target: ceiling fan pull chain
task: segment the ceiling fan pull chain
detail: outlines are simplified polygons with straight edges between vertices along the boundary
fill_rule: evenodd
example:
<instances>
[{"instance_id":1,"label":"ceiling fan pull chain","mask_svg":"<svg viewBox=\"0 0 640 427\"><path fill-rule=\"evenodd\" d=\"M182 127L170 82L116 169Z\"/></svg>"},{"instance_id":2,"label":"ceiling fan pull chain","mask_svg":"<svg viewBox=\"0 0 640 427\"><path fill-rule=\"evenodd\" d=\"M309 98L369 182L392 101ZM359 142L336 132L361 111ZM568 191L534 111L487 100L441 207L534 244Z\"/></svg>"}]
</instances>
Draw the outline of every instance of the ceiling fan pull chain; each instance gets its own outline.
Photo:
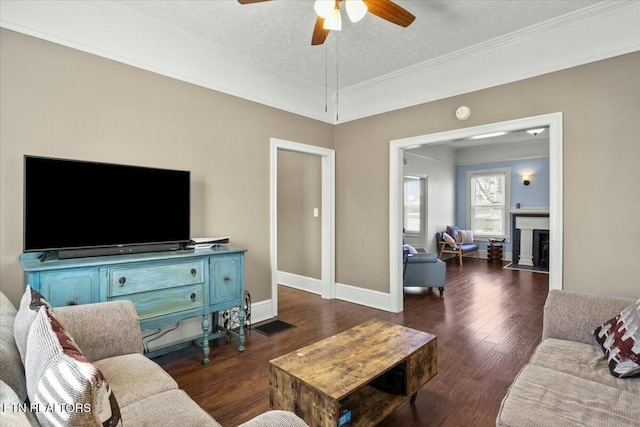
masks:
<instances>
[{"instance_id":1,"label":"ceiling fan pull chain","mask_svg":"<svg viewBox=\"0 0 640 427\"><path fill-rule=\"evenodd\" d=\"M325 113L329 112L328 111L328 44L325 44Z\"/></svg>"},{"instance_id":2,"label":"ceiling fan pull chain","mask_svg":"<svg viewBox=\"0 0 640 427\"><path fill-rule=\"evenodd\" d=\"M339 120L339 107L338 109L339 103L339 34L336 34L336 101L335 105L336 113L336 122L340 121Z\"/></svg>"}]
</instances>

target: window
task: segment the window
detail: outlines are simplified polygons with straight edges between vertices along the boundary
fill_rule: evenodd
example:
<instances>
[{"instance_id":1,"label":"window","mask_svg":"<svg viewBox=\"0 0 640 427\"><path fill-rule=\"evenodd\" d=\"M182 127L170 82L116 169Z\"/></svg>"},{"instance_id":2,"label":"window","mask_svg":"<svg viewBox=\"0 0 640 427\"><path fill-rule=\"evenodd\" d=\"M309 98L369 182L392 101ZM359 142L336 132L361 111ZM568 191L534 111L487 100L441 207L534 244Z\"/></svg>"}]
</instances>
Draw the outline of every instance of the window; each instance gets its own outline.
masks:
<instances>
[{"instance_id":1,"label":"window","mask_svg":"<svg viewBox=\"0 0 640 427\"><path fill-rule=\"evenodd\" d=\"M482 237L508 238L509 232L507 210L510 205L509 201L510 185L510 168L467 171L469 189L468 194L468 212L470 228L475 236Z\"/></svg>"},{"instance_id":2,"label":"window","mask_svg":"<svg viewBox=\"0 0 640 427\"><path fill-rule=\"evenodd\" d=\"M422 189L421 180L419 177L409 176L404 176L404 228L406 233L420 233L421 225L421 198Z\"/></svg>"}]
</instances>

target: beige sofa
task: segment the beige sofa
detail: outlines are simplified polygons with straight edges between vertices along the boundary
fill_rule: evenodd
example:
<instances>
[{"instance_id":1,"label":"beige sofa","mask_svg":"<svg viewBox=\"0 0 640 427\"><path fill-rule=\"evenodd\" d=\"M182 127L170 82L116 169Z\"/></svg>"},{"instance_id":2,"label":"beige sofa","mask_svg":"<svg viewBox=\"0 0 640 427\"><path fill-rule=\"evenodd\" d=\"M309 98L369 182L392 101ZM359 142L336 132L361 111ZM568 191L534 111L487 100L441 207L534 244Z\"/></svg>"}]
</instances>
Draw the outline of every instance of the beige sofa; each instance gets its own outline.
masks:
<instances>
[{"instance_id":1,"label":"beige sofa","mask_svg":"<svg viewBox=\"0 0 640 427\"><path fill-rule=\"evenodd\" d=\"M496 426L579 426L620 427L640 426L640 377L622 379L614 377L609 371L606 358L591 334L595 328L618 314L625 308L634 303L634 299L600 296L567 291L551 290L544 307L544 322L542 340L528 363L520 371L503 400L496 421Z\"/></svg>"},{"instance_id":2,"label":"beige sofa","mask_svg":"<svg viewBox=\"0 0 640 427\"><path fill-rule=\"evenodd\" d=\"M141 336L136 309L129 300L58 308L53 309L54 314L85 355L103 374L118 402L123 426L129 427L136 426L221 426L211 416L194 402L160 366L142 354ZM27 398L27 386L24 367L14 339L14 321L17 311L5 295L0 292L0 410L0 426L40 426L34 413L24 410L24 403ZM270 427L274 426L303 427L308 425L293 413L282 411L268 411L245 423L242 427Z\"/></svg>"}]
</instances>

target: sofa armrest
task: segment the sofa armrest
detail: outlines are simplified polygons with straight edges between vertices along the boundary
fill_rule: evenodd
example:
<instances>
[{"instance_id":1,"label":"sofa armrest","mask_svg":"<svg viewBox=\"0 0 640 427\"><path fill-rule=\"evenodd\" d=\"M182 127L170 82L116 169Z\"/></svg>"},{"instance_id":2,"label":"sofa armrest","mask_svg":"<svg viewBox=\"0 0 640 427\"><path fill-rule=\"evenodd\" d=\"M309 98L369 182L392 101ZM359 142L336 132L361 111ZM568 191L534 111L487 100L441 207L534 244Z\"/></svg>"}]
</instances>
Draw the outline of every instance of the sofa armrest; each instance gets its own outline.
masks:
<instances>
[{"instance_id":1,"label":"sofa armrest","mask_svg":"<svg viewBox=\"0 0 640 427\"><path fill-rule=\"evenodd\" d=\"M259 415L247 422L237 427L308 427L308 425L300 418L292 412L280 410L271 410Z\"/></svg>"},{"instance_id":2,"label":"sofa armrest","mask_svg":"<svg viewBox=\"0 0 640 427\"><path fill-rule=\"evenodd\" d=\"M410 254L407 259L407 263L411 264L416 263L436 263L438 260L437 254L433 253L421 252L422 253Z\"/></svg>"},{"instance_id":3,"label":"sofa armrest","mask_svg":"<svg viewBox=\"0 0 640 427\"><path fill-rule=\"evenodd\" d=\"M61 323L73 338L86 357L91 361L99 360L114 356L135 353L142 353L142 339L138 316L134 304L126 299L121 301L115 301L54 308L54 313Z\"/></svg>"},{"instance_id":4,"label":"sofa armrest","mask_svg":"<svg viewBox=\"0 0 640 427\"><path fill-rule=\"evenodd\" d=\"M550 290L544 307L542 341L548 337L590 344L596 344L591 332L598 326L618 314L625 308L634 303L634 299L628 298L589 294L572 291L558 290Z\"/></svg>"}]
</instances>

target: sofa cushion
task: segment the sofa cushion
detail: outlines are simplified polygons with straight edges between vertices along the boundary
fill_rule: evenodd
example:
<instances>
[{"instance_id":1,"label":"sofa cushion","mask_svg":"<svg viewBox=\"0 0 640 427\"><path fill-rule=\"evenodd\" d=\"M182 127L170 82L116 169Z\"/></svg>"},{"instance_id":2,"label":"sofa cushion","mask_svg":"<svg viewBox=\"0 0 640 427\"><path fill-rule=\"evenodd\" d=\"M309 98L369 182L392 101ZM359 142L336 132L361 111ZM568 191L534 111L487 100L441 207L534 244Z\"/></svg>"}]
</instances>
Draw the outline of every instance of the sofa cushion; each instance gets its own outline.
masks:
<instances>
[{"instance_id":1,"label":"sofa cushion","mask_svg":"<svg viewBox=\"0 0 640 427\"><path fill-rule=\"evenodd\" d=\"M179 388L177 384L173 378L157 364L140 353L134 353L108 358L93 362L101 371L109 382L121 408L125 407L159 393Z\"/></svg>"},{"instance_id":2,"label":"sofa cushion","mask_svg":"<svg viewBox=\"0 0 640 427\"><path fill-rule=\"evenodd\" d=\"M221 427L219 423L210 415L199 406L181 389L175 389L156 394L122 408L122 415L123 425L127 427L143 426L164 427L173 427L177 426L192 427L208 426L215 427Z\"/></svg>"},{"instance_id":3,"label":"sofa cushion","mask_svg":"<svg viewBox=\"0 0 640 427\"><path fill-rule=\"evenodd\" d=\"M23 363L18 349L15 342L14 333L14 323L17 311L13 305L4 294L0 291L0 381L2 381L15 392L21 402L25 401L27 397L26 383L25 379Z\"/></svg>"},{"instance_id":4,"label":"sofa cushion","mask_svg":"<svg viewBox=\"0 0 640 427\"><path fill-rule=\"evenodd\" d=\"M474 243L472 244L463 244L459 245L463 253L475 251L477 251L479 247L478 248L478 244Z\"/></svg>"},{"instance_id":5,"label":"sofa cushion","mask_svg":"<svg viewBox=\"0 0 640 427\"><path fill-rule=\"evenodd\" d=\"M608 320L593 331L594 336L607 358L610 372L613 376L622 378L640 375L640 298L635 303L625 309L619 314Z\"/></svg>"},{"instance_id":6,"label":"sofa cushion","mask_svg":"<svg viewBox=\"0 0 640 427\"><path fill-rule=\"evenodd\" d=\"M496 422L497 426L558 426L569 427L636 426L640 425L640 407L637 395L619 389L548 368L530 364L523 367L504 398Z\"/></svg>"},{"instance_id":7,"label":"sofa cushion","mask_svg":"<svg viewBox=\"0 0 640 427\"><path fill-rule=\"evenodd\" d=\"M21 427L29 427L38 426L37 421L31 412L28 410L29 406L25 406L24 399L21 399L8 384L1 380L0 381L0 418L2 426Z\"/></svg>"},{"instance_id":8,"label":"sofa cushion","mask_svg":"<svg viewBox=\"0 0 640 427\"><path fill-rule=\"evenodd\" d=\"M24 365L26 354L27 340L30 328L41 306L52 308L47 300L38 292L27 285L19 306L14 323L14 334L15 342L21 357L22 362Z\"/></svg>"},{"instance_id":9,"label":"sofa cushion","mask_svg":"<svg viewBox=\"0 0 640 427\"><path fill-rule=\"evenodd\" d=\"M89 362L48 307L38 312L29 332L25 367L28 393L31 404L36 406L36 416L42 426L76 425L109 427L120 425L120 409L109 385L100 370Z\"/></svg>"},{"instance_id":10,"label":"sofa cushion","mask_svg":"<svg viewBox=\"0 0 640 427\"><path fill-rule=\"evenodd\" d=\"M536 349L531 358L530 363L538 366L545 367L579 377L586 380L599 383L632 393L640 396L640 378L619 379L609 373L607 360L598 346L558 339L548 338L543 341Z\"/></svg>"},{"instance_id":11,"label":"sofa cushion","mask_svg":"<svg viewBox=\"0 0 640 427\"><path fill-rule=\"evenodd\" d=\"M261 414L246 422L237 427L272 427L276 426L281 427L298 427L307 425L304 421L293 412L282 410L271 410Z\"/></svg>"}]
</instances>

